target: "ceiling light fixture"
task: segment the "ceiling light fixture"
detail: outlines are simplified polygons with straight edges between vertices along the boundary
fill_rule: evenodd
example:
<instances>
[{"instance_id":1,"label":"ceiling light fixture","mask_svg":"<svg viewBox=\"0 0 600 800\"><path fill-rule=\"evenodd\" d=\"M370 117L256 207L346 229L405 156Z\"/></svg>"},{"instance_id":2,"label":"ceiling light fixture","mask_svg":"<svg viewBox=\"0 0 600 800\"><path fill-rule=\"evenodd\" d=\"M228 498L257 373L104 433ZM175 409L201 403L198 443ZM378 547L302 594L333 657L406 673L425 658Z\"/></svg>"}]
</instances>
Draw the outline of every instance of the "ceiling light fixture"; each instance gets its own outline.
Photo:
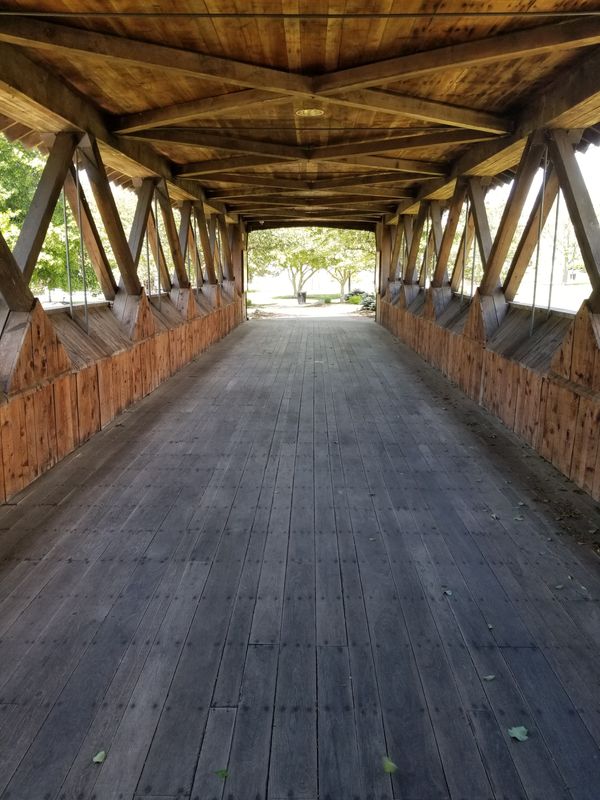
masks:
<instances>
[{"instance_id":1,"label":"ceiling light fixture","mask_svg":"<svg viewBox=\"0 0 600 800\"><path fill-rule=\"evenodd\" d=\"M299 117L320 117L324 115L324 110L320 108L314 107L305 107L299 109L295 111L295 115Z\"/></svg>"}]
</instances>

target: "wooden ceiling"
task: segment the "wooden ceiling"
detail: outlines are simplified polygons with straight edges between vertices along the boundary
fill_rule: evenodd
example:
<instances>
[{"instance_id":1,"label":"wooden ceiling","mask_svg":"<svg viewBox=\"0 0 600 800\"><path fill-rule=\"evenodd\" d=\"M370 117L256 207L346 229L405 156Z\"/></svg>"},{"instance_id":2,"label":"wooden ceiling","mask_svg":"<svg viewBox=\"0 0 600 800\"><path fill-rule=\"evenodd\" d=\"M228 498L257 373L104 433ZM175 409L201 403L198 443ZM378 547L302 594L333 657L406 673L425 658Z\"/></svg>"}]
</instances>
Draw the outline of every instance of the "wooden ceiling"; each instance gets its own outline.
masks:
<instances>
[{"instance_id":1,"label":"wooden ceiling","mask_svg":"<svg viewBox=\"0 0 600 800\"><path fill-rule=\"evenodd\" d=\"M0 3L0 115L43 133L86 124L87 110L80 122L45 114L38 100L28 105L2 73L17 50L37 69L80 93L86 106L99 111L110 142L109 166L134 178L151 173L156 162L169 171L180 187L195 188L207 203L254 224L313 220L370 224L416 208L419 197L449 197L455 176L464 173L496 176L514 167L531 127L589 127L600 120L600 53L600 3L570 0L510 0L485 2L406 0L158 0L6 0ZM573 92L572 102L561 90L580 73L586 76L586 87ZM130 158L130 153L152 154L152 158ZM46 107L54 111L49 93Z\"/></svg>"}]
</instances>

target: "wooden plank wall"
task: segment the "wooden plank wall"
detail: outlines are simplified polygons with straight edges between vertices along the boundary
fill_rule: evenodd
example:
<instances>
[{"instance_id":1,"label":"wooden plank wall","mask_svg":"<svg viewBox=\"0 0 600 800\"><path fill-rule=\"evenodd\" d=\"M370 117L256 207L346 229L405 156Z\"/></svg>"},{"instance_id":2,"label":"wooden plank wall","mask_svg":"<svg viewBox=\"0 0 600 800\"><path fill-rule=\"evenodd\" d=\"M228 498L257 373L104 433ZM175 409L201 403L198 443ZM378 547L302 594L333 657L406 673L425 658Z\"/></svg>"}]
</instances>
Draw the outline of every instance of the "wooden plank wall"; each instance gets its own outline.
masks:
<instances>
[{"instance_id":1,"label":"wooden plank wall","mask_svg":"<svg viewBox=\"0 0 600 800\"><path fill-rule=\"evenodd\" d=\"M38 381L5 394L0 405L0 502L8 501L37 477L74 450L117 416L123 410L151 392L160 384L217 341L225 336L244 319L242 297L224 295L222 304L207 314L179 322L175 327L160 330L149 338L133 343L126 349L71 369L62 369L62 375L42 376ZM47 325L52 342L56 337L51 326ZM32 325L39 337L41 328Z\"/></svg>"},{"instance_id":2,"label":"wooden plank wall","mask_svg":"<svg viewBox=\"0 0 600 800\"><path fill-rule=\"evenodd\" d=\"M574 319L548 366L535 367L501 354L463 332L456 332L438 323L390 302L391 293L378 299L377 317L380 323L461 388L466 394L493 414L564 474L596 499L600 500L600 336L598 315L591 314L585 303Z\"/></svg>"}]
</instances>

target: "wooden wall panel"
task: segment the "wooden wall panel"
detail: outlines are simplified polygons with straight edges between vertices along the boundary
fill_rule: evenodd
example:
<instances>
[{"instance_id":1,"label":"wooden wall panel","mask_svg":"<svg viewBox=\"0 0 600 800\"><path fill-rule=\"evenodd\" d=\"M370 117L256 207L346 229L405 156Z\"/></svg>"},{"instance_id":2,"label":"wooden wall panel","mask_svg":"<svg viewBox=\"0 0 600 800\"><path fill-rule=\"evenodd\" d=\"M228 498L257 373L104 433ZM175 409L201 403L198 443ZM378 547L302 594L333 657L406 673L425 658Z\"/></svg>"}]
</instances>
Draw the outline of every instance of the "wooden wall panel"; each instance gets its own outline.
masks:
<instances>
[{"instance_id":1,"label":"wooden wall panel","mask_svg":"<svg viewBox=\"0 0 600 800\"><path fill-rule=\"evenodd\" d=\"M175 327L158 332L124 350L85 365L77 371L71 369L67 354L41 307L22 319L23 327L12 326L4 342L13 356L10 362L12 386L20 385L28 388L13 394L0 404L0 503L13 497L39 475L68 454L115 418L123 410L152 391L163 381L244 320L241 297L223 304L206 315L183 321Z\"/></svg>"},{"instance_id":2,"label":"wooden wall panel","mask_svg":"<svg viewBox=\"0 0 600 800\"><path fill-rule=\"evenodd\" d=\"M474 335L481 331L478 323L479 311L470 313L465 334L456 333L384 298L379 298L377 316L380 323L439 370L471 398L486 408L563 473L596 498L600 500L600 315L591 314L585 303L575 318L551 361L549 369L532 368L485 347Z\"/></svg>"}]
</instances>

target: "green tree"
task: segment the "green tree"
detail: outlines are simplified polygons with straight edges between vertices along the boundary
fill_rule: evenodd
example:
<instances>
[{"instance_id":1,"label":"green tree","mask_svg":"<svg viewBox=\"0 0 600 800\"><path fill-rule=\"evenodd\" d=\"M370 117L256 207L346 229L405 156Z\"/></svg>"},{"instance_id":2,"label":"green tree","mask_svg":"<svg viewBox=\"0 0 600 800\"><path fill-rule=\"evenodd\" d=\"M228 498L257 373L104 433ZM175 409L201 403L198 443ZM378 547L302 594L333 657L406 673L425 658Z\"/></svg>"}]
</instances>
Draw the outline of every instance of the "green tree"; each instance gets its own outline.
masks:
<instances>
[{"instance_id":1,"label":"green tree","mask_svg":"<svg viewBox=\"0 0 600 800\"><path fill-rule=\"evenodd\" d=\"M326 270L340 285L340 294L343 295L344 287L352 276L374 265L375 244L373 235L367 232L314 227L310 228L293 228L271 229L252 232L249 238L248 257L250 279L254 277L287 273L294 293L301 292L311 277L321 270Z\"/></svg>"},{"instance_id":2,"label":"green tree","mask_svg":"<svg viewBox=\"0 0 600 800\"><path fill-rule=\"evenodd\" d=\"M14 247L44 168L45 159L38 150L26 148L17 142L10 142L0 134L0 229L9 246ZM32 277L31 286L34 292L40 293L48 289L59 288L65 290L69 287L66 262L65 232L62 199L60 199L50 222L44 244ZM69 252L71 267L71 281L73 290L83 289L83 278L80 267L79 250L79 233L75 222L69 212L68 221ZM98 282L88 262L86 269L86 285L92 290L98 289Z\"/></svg>"}]
</instances>

